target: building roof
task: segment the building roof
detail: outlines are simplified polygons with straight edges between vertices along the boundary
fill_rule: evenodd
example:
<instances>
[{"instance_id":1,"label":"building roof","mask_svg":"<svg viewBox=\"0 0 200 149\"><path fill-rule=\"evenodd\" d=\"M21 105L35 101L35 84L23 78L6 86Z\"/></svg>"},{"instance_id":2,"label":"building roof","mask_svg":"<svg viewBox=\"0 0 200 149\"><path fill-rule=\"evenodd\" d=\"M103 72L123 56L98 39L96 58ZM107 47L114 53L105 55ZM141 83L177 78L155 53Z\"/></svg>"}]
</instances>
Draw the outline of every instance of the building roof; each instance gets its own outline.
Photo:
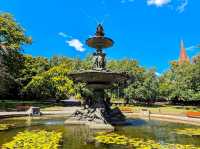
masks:
<instances>
[{"instance_id":1,"label":"building roof","mask_svg":"<svg viewBox=\"0 0 200 149\"><path fill-rule=\"evenodd\" d=\"M189 57L187 55L186 50L184 45L184 41L182 40L181 39L180 48L180 53L179 62L178 60L179 64L181 64L185 62L190 62Z\"/></svg>"}]
</instances>

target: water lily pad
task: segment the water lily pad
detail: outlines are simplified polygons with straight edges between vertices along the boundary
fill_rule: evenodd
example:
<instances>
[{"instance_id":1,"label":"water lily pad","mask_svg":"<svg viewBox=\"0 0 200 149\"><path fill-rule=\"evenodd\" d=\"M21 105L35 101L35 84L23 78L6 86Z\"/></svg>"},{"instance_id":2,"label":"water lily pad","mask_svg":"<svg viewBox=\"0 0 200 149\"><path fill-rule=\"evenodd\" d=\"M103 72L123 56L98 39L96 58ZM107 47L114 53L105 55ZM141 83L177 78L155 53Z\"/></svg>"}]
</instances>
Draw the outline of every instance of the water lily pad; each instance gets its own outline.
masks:
<instances>
[{"instance_id":1,"label":"water lily pad","mask_svg":"<svg viewBox=\"0 0 200 149\"><path fill-rule=\"evenodd\" d=\"M26 132L21 132L16 135L13 140L13 141L7 143L2 146L2 149L57 149L59 148L59 144L62 137L62 134L58 132L53 132L41 131L35 132L37 131L24 131Z\"/></svg>"},{"instance_id":2,"label":"water lily pad","mask_svg":"<svg viewBox=\"0 0 200 149\"><path fill-rule=\"evenodd\" d=\"M152 139L145 140L141 138L129 138L123 135L121 135L114 133L99 133L95 138L96 142L102 143L105 144L114 144L128 146L134 149L200 149L200 147L197 147L192 145L174 144L168 144L170 143L163 144L159 144L161 143L154 141L156 140L150 140ZM100 134L102 135L99 135Z\"/></svg>"}]
</instances>

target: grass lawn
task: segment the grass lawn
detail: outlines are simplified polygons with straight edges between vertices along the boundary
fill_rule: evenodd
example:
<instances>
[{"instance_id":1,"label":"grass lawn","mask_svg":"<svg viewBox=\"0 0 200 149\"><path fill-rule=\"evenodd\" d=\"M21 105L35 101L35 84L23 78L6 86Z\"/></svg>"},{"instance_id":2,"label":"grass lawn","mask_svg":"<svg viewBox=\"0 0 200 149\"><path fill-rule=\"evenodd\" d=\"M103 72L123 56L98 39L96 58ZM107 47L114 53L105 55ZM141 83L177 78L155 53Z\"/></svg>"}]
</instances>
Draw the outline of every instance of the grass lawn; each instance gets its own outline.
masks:
<instances>
[{"instance_id":1,"label":"grass lawn","mask_svg":"<svg viewBox=\"0 0 200 149\"><path fill-rule=\"evenodd\" d=\"M46 102L41 100L40 102L40 100L26 101L19 100L15 99L17 100L0 100L0 111L10 111L15 110L17 105L23 105L34 106L42 108L53 107L51 106L61 105L61 104Z\"/></svg>"}]
</instances>

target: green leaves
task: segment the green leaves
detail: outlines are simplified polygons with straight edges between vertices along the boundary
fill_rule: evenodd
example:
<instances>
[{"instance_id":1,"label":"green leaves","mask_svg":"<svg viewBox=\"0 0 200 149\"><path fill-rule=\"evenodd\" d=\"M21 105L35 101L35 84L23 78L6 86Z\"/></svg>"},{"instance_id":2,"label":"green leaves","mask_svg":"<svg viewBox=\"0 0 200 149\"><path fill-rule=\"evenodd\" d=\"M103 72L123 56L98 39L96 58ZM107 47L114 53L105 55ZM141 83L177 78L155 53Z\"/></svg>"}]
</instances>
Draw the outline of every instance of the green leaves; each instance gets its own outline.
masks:
<instances>
[{"instance_id":1,"label":"green leaves","mask_svg":"<svg viewBox=\"0 0 200 149\"><path fill-rule=\"evenodd\" d=\"M31 38L26 36L24 32L24 30L14 19L10 14L6 13L0 13L0 64L1 70L3 69L4 70L0 77L1 80L0 85L0 96L6 96L9 94L13 95L16 91L18 86L16 80L20 72L22 65L22 61L23 61L21 52L20 51L23 45L32 43L31 42ZM6 88L7 90L3 89Z\"/></svg>"},{"instance_id":2,"label":"green leaves","mask_svg":"<svg viewBox=\"0 0 200 149\"><path fill-rule=\"evenodd\" d=\"M107 144L114 145L112 144L118 145L125 146L129 148L138 149L173 149L171 148L178 149L198 149L200 148L193 145L187 144L179 144L161 143L157 142L154 140L149 139L135 138L129 138L123 135L120 135L115 133L111 133L99 132L101 133L97 133L97 135L95 138L96 142L98 142L103 144ZM181 134L185 132L184 130L182 131L177 131L178 135L179 133Z\"/></svg>"},{"instance_id":3,"label":"green leaves","mask_svg":"<svg viewBox=\"0 0 200 149\"><path fill-rule=\"evenodd\" d=\"M28 149L58 149L60 145L59 144L61 140L62 136L62 133L51 131L53 132L41 131L27 131L19 133L18 133L11 142L7 143L2 146L2 149L17 149L15 148L21 149L19 148Z\"/></svg>"},{"instance_id":4,"label":"green leaves","mask_svg":"<svg viewBox=\"0 0 200 149\"><path fill-rule=\"evenodd\" d=\"M177 62L173 62L172 61L170 70L165 73L160 79L159 89L161 97L167 98L170 99L175 99L187 101L190 100L199 100L200 98L200 60L197 55L193 60L193 63L188 63L178 64Z\"/></svg>"},{"instance_id":5,"label":"green leaves","mask_svg":"<svg viewBox=\"0 0 200 149\"><path fill-rule=\"evenodd\" d=\"M16 125L12 124L0 124L0 131L1 131L7 130L14 127Z\"/></svg>"},{"instance_id":6,"label":"green leaves","mask_svg":"<svg viewBox=\"0 0 200 149\"><path fill-rule=\"evenodd\" d=\"M56 66L52 68L47 71L37 75L24 87L22 91L23 93L33 97L38 98L52 98L63 99L67 98L71 95L75 94L75 90L73 86L73 83L67 76L70 68L66 68L68 67L64 64L62 65Z\"/></svg>"}]
</instances>

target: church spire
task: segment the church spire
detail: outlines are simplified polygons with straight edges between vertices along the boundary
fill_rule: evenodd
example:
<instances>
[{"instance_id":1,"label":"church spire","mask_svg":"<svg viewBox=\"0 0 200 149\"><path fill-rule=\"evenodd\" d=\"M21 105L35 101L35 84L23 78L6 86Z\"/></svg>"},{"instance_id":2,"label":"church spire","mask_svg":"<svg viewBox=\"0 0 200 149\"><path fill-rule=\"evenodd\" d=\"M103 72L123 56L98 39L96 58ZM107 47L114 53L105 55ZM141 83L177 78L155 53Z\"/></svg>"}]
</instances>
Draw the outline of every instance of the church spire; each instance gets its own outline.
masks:
<instances>
[{"instance_id":1,"label":"church spire","mask_svg":"<svg viewBox=\"0 0 200 149\"><path fill-rule=\"evenodd\" d=\"M184 45L184 41L182 40L181 39L180 48L181 52L180 50L179 64L182 64L184 62L190 62L189 57L187 55L186 50Z\"/></svg>"}]
</instances>

